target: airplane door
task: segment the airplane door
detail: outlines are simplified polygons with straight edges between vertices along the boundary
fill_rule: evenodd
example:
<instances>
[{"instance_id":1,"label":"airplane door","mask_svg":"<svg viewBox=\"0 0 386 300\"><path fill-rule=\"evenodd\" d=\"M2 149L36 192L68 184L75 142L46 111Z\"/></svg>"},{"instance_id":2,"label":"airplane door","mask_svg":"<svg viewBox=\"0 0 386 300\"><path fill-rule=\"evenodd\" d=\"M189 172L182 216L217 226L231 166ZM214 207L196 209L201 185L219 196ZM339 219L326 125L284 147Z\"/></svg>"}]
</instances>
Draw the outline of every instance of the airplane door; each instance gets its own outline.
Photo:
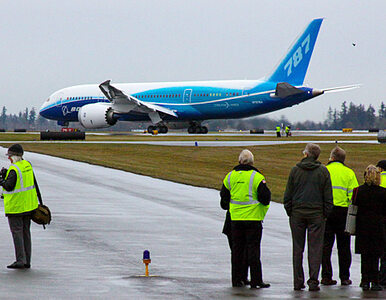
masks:
<instances>
[{"instance_id":1,"label":"airplane door","mask_svg":"<svg viewBox=\"0 0 386 300\"><path fill-rule=\"evenodd\" d=\"M184 91L183 98L183 102L186 103L190 103L191 101L191 99L192 89L187 89Z\"/></svg>"},{"instance_id":2,"label":"airplane door","mask_svg":"<svg viewBox=\"0 0 386 300\"><path fill-rule=\"evenodd\" d=\"M58 107L61 108L62 106L63 97L64 93L62 92L58 94L57 97Z\"/></svg>"}]
</instances>

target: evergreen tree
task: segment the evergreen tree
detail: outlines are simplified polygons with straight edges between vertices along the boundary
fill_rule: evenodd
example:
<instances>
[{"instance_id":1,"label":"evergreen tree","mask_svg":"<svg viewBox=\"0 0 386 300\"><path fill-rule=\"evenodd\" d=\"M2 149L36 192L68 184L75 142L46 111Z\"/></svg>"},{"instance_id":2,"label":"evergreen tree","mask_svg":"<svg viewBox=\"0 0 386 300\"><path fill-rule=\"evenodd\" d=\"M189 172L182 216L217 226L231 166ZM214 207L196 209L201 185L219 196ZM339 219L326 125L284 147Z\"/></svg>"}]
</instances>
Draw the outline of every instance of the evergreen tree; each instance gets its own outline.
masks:
<instances>
[{"instance_id":1,"label":"evergreen tree","mask_svg":"<svg viewBox=\"0 0 386 300\"><path fill-rule=\"evenodd\" d=\"M382 101L380 108L378 112L379 114L379 118L381 119L386 118L386 108L384 103Z\"/></svg>"},{"instance_id":2,"label":"evergreen tree","mask_svg":"<svg viewBox=\"0 0 386 300\"><path fill-rule=\"evenodd\" d=\"M375 126L376 117L375 113L375 109L373 108L371 104L370 104L366 112L367 114L367 120L366 120L368 124L369 129L370 128Z\"/></svg>"},{"instance_id":3,"label":"evergreen tree","mask_svg":"<svg viewBox=\"0 0 386 300\"><path fill-rule=\"evenodd\" d=\"M1 123L2 128L5 129L6 127L6 123L7 117L6 112L7 110L5 106L3 106L2 111L2 113L0 117Z\"/></svg>"}]
</instances>

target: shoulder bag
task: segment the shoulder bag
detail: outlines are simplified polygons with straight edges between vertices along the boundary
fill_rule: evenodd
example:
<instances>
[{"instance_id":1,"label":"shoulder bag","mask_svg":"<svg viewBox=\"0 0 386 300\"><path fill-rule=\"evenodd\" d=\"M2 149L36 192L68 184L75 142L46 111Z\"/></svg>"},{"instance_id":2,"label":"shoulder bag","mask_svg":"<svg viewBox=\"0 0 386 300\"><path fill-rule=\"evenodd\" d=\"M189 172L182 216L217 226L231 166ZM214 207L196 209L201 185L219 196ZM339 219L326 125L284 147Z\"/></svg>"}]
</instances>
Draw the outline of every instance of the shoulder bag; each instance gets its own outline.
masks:
<instances>
[{"instance_id":1,"label":"shoulder bag","mask_svg":"<svg viewBox=\"0 0 386 300\"><path fill-rule=\"evenodd\" d=\"M358 191L358 188L355 188L353 192L352 201L353 202L349 205L348 210L346 221L345 232L346 233L350 235L355 235L356 231L356 219L357 215L358 207L356 204L356 199Z\"/></svg>"}]
</instances>

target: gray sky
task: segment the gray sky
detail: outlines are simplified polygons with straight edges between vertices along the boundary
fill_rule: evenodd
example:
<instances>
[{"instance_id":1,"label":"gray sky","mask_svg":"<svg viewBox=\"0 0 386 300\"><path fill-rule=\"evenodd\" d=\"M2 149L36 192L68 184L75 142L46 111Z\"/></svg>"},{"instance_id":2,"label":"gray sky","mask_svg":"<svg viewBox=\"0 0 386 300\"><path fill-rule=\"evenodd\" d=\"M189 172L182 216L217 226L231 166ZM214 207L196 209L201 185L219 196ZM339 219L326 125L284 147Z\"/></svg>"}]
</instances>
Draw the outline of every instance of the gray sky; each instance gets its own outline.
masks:
<instances>
[{"instance_id":1,"label":"gray sky","mask_svg":"<svg viewBox=\"0 0 386 300\"><path fill-rule=\"evenodd\" d=\"M0 20L1 93L0 106L6 105L9 113L17 113L26 107L39 109L44 100L56 90L72 85L101 82L109 78L114 82L138 82L233 79L258 79L271 72L296 37L313 18L325 17L305 81L310 87L321 88L360 83L364 85L359 89L345 92L324 95L298 106L265 115L269 117L287 116L291 121L306 120L322 121L325 117L329 106L340 109L341 101L370 104L378 109L382 101L386 102L383 94L386 71L386 0L363 1L345 0L301 1L275 0L267 1L227 0L163 1L123 1L69 0L63 1L25 0L1 1Z\"/></svg>"}]
</instances>

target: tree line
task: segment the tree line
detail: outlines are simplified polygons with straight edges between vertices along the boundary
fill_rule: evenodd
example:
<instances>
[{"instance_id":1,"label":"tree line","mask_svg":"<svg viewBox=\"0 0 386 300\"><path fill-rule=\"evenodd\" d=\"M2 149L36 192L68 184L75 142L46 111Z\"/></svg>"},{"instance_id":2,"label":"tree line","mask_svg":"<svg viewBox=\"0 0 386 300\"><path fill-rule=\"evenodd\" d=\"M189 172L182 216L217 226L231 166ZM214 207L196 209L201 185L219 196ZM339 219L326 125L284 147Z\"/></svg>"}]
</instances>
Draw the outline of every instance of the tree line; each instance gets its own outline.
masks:
<instances>
[{"instance_id":1,"label":"tree line","mask_svg":"<svg viewBox=\"0 0 386 300\"><path fill-rule=\"evenodd\" d=\"M327 112L327 118L322 122L315 122L310 120L302 122L292 122L283 116L277 119L272 119L260 116L242 119L214 120L206 121L205 124L210 130L223 130L227 129L240 130L246 130L258 128L271 130L280 124L291 125L292 129L311 130L339 130L343 128L351 128L359 130L365 130L373 128L386 129L386 107L383 101L377 111L371 104L367 107L362 104L356 105L350 101L349 105L345 100L341 105L340 110L329 108ZM60 130L61 127L56 124L56 121L48 120L38 115L35 108L26 108L17 114L7 114L7 108L3 106L0 116L0 129L4 129L8 131L12 131L16 129L21 129L41 131L48 130ZM135 129L141 129L145 130L149 124L148 122L118 122L116 125L102 130L115 131L125 131ZM80 123L70 123L70 127L81 128Z\"/></svg>"},{"instance_id":2,"label":"tree line","mask_svg":"<svg viewBox=\"0 0 386 300\"><path fill-rule=\"evenodd\" d=\"M279 119L273 119L258 116L244 119L214 120L208 121L210 130L227 129L247 130L259 128L268 130L272 130L277 126L282 124L287 125L291 125L291 129L310 130L340 130L343 128L352 128L358 130L366 130L374 128L382 129L386 129L386 105L382 102L377 112L371 104L366 108L363 104L356 105L351 102L347 105L345 100L341 105L340 110L329 108L327 112L327 118L322 122L316 122L309 120L302 122L292 122L282 115Z\"/></svg>"}]
</instances>

